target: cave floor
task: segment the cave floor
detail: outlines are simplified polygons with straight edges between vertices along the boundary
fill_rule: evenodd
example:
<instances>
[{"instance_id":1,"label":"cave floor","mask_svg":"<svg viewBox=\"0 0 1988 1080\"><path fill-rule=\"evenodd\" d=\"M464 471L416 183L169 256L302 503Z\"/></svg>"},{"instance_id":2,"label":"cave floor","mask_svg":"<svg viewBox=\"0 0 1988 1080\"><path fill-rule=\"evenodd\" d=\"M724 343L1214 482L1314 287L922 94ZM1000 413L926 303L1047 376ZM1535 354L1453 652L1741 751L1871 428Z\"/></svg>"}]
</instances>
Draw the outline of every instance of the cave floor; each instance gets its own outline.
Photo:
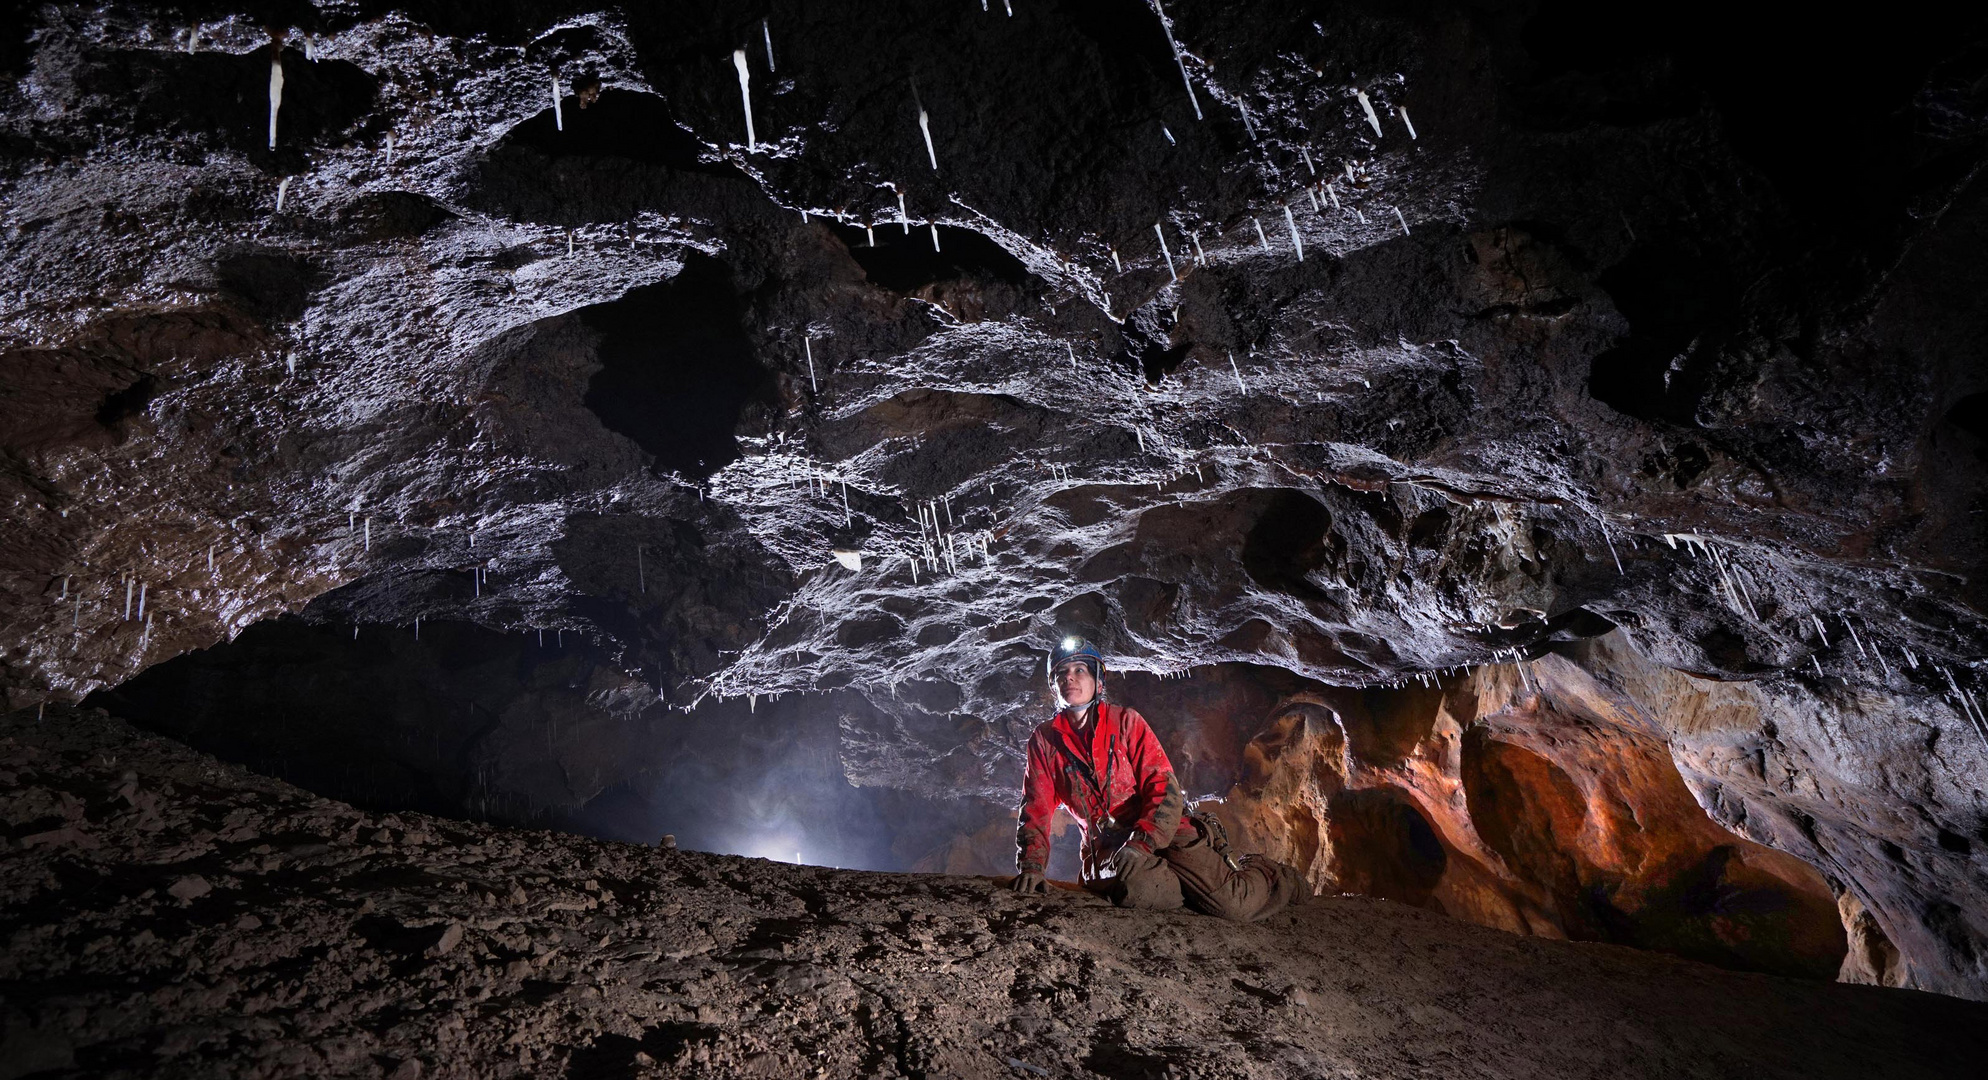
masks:
<instances>
[{"instance_id":1,"label":"cave floor","mask_svg":"<svg viewBox=\"0 0 1988 1080\"><path fill-rule=\"evenodd\" d=\"M1988 1048L1988 1005L1912 992L1742 974L1617 947L1522 938L1381 900L1327 897L1257 925L1233 926L1190 914L1122 912L1079 892L1019 897L984 879L842 871L356 809L238 769L94 712L0 720L0 790L9 834L0 876L0 1009L6 1017L0 1076L726 1076L1489 1077L1974 1076Z\"/></svg>"}]
</instances>

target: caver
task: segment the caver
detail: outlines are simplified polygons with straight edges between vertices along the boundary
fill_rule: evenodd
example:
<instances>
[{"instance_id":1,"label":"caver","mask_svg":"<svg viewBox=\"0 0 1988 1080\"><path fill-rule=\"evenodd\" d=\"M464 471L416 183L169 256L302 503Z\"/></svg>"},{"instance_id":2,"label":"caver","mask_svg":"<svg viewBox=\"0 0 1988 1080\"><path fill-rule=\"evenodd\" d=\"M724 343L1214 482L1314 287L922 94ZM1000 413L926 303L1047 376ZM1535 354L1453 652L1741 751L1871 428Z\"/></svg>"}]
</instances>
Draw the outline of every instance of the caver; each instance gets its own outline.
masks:
<instances>
[{"instance_id":1,"label":"caver","mask_svg":"<svg viewBox=\"0 0 1988 1080\"><path fill-rule=\"evenodd\" d=\"M1048 673L1061 707L1034 731L1028 744L1024 796L1019 816L1016 890L1041 892L1050 848L1049 824L1058 805L1067 808L1082 824L1082 885L1121 906L1159 910L1188 906L1203 913L1248 922L1276 912L1309 892L1292 868L1258 855L1232 856L1218 820L1186 809L1183 792L1163 747L1139 712L1105 701L1103 656L1088 640L1065 638L1048 657Z\"/></svg>"}]
</instances>

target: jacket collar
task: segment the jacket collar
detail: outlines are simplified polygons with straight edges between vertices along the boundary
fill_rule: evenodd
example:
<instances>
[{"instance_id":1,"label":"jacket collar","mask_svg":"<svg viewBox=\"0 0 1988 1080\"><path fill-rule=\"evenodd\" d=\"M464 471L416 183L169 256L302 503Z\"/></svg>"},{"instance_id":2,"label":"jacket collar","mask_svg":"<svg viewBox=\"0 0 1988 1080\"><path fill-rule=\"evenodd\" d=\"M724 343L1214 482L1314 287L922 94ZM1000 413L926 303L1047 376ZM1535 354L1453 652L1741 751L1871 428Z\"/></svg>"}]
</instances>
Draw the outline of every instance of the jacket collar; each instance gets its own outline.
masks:
<instances>
[{"instance_id":1,"label":"jacket collar","mask_svg":"<svg viewBox=\"0 0 1988 1080\"><path fill-rule=\"evenodd\" d=\"M1109 702L1097 701L1091 706L1098 712L1095 721L1085 729L1079 727L1071 718L1067 711L1059 709L1055 714L1052 721L1066 736L1072 744L1083 742L1094 744L1100 736L1108 730L1115 730L1117 720L1116 711Z\"/></svg>"}]
</instances>

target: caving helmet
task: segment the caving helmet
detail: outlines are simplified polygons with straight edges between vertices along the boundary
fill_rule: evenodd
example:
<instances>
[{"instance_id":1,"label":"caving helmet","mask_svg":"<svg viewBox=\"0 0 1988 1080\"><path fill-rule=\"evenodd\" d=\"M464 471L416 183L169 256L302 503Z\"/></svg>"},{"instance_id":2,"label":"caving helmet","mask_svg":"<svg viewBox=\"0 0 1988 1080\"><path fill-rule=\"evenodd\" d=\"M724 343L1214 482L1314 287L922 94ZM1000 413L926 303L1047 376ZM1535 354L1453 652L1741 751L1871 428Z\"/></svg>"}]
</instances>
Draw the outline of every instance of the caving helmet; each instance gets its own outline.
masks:
<instances>
[{"instance_id":1,"label":"caving helmet","mask_svg":"<svg viewBox=\"0 0 1988 1080\"><path fill-rule=\"evenodd\" d=\"M1098 684L1098 697L1103 698L1103 658L1096 646L1086 639L1072 635L1064 637L1050 653L1047 668L1047 676L1051 686L1055 685L1057 671L1067 663L1074 660L1084 663Z\"/></svg>"}]
</instances>

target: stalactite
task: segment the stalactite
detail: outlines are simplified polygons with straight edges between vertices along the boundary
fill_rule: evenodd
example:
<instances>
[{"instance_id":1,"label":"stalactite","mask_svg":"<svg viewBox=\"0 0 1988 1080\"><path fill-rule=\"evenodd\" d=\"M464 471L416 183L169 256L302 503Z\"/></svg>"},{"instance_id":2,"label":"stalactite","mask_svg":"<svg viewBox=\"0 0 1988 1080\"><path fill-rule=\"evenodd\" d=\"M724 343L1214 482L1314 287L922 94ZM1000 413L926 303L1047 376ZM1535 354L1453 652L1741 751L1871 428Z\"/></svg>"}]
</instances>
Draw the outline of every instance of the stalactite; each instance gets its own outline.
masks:
<instances>
[{"instance_id":1,"label":"stalactite","mask_svg":"<svg viewBox=\"0 0 1988 1080\"><path fill-rule=\"evenodd\" d=\"M284 74L281 62L281 41L272 44L272 60L268 88L268 99L269 103L267 148L272 151L276 149L278 133L278 116L281 104L284 84Z\"/></svg>"},{"instance_id":2,"label":"stalactite","mask_svg":"<svg viewBox=\"0 0 1988 1080\"><path fill-rule=\"evenodd\" d=\"M736 69L741 93L747 136L747 151L756 150L756 136L754 126L750 94L749 73L745 52L743 48L734 50L733 62Z\"/></svg>"}]
</instances>

